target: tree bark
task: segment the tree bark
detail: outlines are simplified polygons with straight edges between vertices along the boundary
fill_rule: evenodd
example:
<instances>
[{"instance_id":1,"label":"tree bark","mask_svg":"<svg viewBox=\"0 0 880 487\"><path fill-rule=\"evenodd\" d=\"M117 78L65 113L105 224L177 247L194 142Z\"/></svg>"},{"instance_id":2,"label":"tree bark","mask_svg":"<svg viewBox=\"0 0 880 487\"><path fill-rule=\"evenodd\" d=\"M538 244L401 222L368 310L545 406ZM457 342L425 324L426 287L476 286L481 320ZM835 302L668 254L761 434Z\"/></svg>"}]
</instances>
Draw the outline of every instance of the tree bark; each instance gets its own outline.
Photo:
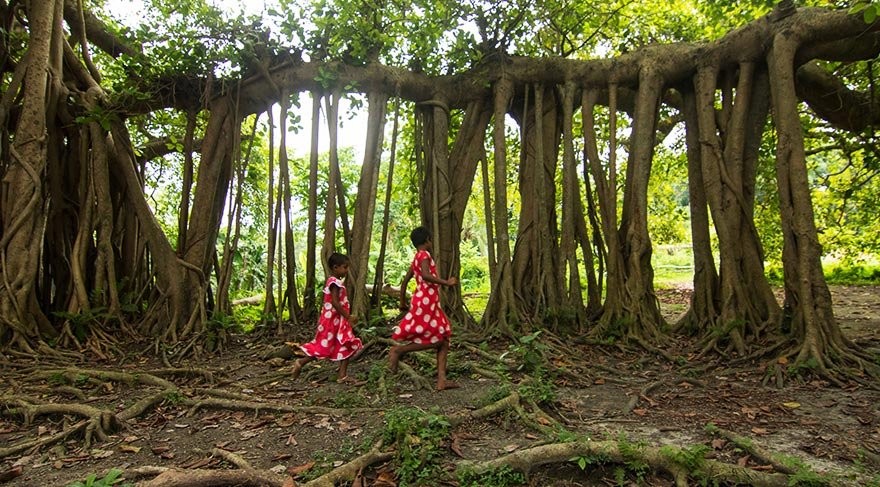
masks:
<instances>
[{"instance_id":1,"label":"tree bark","mask_svg":"<svg viewBox=\"0 0 880 487\"><path fill-rule=\"evenodd\" d=\"M50 337L54 332L37 302L35 285L39 269L42 249L38 242L42 242L44 234L46 200L45 175L49 145L55 141L49 140L49 126L56 122L51 118L60 95L59 87L53 83L53 73L62 73L60 50L63 33L61 27L63 1L59 0L28 3L28 16L30 36L26 61L22 63L22 105L10 150L9 164L3 179L2 206L0 213L0 226L3 230L0 245L0 336L7 345L30 349L30 344L40 340L43 333Z\"/></svg>"},{"instance_id":2,"label":"tree bark","mask_svg":"<svg viewBox=\"0 0 880 487\"><path fill-rule=\"evenodd\" d=\"M366 317L369 303L366 287L369 266L373 224L375 212L385 126L388 96L380 93L371 93L368 97L369 110L365 149L355 206L355 212L352 230L352 254L347 285L353 289L352 312L355 316Z\"/></svg>"}]
</instances>

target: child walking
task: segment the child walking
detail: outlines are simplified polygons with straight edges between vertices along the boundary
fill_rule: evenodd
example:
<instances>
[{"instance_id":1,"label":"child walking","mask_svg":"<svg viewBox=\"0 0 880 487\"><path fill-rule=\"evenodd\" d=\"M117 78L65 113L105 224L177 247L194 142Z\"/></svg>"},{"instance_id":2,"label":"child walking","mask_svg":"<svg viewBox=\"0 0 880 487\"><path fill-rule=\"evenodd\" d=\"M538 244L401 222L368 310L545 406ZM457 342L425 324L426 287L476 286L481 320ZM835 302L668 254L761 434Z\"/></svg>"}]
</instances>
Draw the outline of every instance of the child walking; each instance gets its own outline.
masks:
<instances>
[{"instance_id":1,"label":"child walking","mask_svg":"<svg viewBox=\"0 0 880 487\"><path fill-rule=\"evenodd\" d=\"M451 329L449 320L441 308L439 286L453 286L457 284L457 278L440 279L437 274L435 263L430 253L432 244L430 232L424 227L418 227L411 232L410 237L412 244L417 250L410 267L401 284L401 309L407 312L399 325L394 328L391 338L396 341L409 341L409 344L392 346L389 352L390 370L396 373L400 357L407 353L420 350L437 349L437 377L436 390L457 388L458 384L446 380L446 372L447 358L450 346ZM409 309L406 305L406 291L408 283L414 274L416 278L417 290L412 296Z\"/></svg>"},{"instance_id":2,"label":"child walking","mask_svg":"<svg viewBox=\"0 0 880 487\"><path fill-rule=\"evenodd\" d=\"M306 356L297 360L294 365L292 375L294 380L299 376L304 365L317 359L327 359L340 362L336 382L358 385L363 383L347 375L347 369L350 358L363 347L362 341L353 334L352 323L356 320L350 316L350 306L343 280L348 272L350 261L346 255L334 253L327 259L331 275L327 278L323 291L323 303L314 340L300 346Z\"/></svg>"}]
</instances>

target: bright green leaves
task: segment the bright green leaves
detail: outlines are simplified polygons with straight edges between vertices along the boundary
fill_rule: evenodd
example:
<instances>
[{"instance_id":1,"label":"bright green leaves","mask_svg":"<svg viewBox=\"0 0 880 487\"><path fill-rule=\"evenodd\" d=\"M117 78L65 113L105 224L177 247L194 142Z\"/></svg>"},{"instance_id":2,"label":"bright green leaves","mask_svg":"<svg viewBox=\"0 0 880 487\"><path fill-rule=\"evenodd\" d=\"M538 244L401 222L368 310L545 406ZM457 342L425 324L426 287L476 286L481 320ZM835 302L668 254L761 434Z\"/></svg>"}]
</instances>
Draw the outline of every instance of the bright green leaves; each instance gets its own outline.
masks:
<instances>
[{"instance_id":1,"label":"bright green leaves","mask_svg":"<svg viewBox=\"0 0 880 487\"><path fill-rule=\"evenodd\" d=\"M853 14L861 14L864 20L867 24L871 24L875 22L880 14L880 3L874 0L856 0L850 8L850 12Z\"/></svg>"}]
</instances>

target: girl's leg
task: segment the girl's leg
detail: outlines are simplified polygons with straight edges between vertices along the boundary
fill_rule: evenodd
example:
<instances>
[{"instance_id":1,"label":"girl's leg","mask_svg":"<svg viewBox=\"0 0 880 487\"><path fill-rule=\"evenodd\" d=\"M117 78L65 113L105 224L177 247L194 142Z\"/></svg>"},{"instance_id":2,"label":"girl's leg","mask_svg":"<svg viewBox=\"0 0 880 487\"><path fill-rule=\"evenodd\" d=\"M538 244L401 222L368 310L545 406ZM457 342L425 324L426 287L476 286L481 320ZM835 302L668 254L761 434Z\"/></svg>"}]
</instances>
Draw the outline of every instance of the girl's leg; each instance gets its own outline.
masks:
<instances>
[{"instance_id":1,"label":"girl's leg","mask_svg":"<svg viewBox=\"0 0 880 487\"><path fill-rule=\"evenodd\" d=\"M392 373L397 372L399 361L402 355L411 352L433 348L437 348L440 344L425 344L411 343L406 345L392 346L389 352L389 368Z\"/></svg>"},{"instance_id":2,"label":"girl's leg","mask_svg":"<svg viewBox=\"0 0 880 487\"><path fill-rule=\"evenodd\" d=\"M292 379L295 380L299 377L302 367L306 364L314 360L315 357L307 356L301 358L296 361L293 367L292 374Z\"/></svg>"},{"instance_id":3,"label":"girl's leg","mask_svg":"<svg viewBox=\"0 0 880 487\"><path fill-rule=\"evenodd\" d=\"M439 391L447 389L457 388L460 386L453 382L447 381L446 376L446 370L448 353L450 348L449 339L447 338L440 342L440 346L437 351L437 380L436 389Z\"/></svg>"},{"instance_id":4,"label":"girl's leg","mask_svg":"<svg viewBox=\"0 0 880 487\"><path fill-rule=\"evenodd\" d=\"M341 361L340 360L337 377L337 381L340 382L345 380L347 376L347 370L349 359L345 359Z\"/></svg>"}]
</instances>

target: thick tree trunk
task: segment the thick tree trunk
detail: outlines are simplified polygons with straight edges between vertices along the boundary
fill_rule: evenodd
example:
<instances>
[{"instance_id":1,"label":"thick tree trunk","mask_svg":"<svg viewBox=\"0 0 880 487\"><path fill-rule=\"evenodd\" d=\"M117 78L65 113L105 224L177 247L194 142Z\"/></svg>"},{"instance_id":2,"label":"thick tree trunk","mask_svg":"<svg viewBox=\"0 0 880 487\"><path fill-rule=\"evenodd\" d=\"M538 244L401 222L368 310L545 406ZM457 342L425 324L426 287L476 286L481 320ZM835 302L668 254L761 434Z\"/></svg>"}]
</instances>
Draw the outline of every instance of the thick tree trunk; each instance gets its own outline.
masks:
<instances>
[{"instance_id":1,"label":"thick tree trunk","mask_svg":"<svg viewBox=\"0 0 880 487\"><path fill-rule=\"evenodd\" d=\"M644 65L641 69L631 137L630 154L628 163L617 247L608 247L609 259L608 294L599 324L590 332L595 336L611 335L634 340L644 345L663 340L665 322L660 313L658 302L653 290L653 271L651 267L651 244L647 228L647 191L656 131L656 121L663 80L652 66Z\"/></svg>"},{"instance_id":2,"label":"thick tree trunk","mask_svg":"<svg viewBox=\"0 0 880 487\"><path fill-rule=\"evenodd\" d=\"M36 243L44 241L46 200L45 173L48 156L48 145L55 142L49 139L49 125L55 123L52 116L60 93L52 80L62 72L60 51L63 33L61 27L63 1L59 0L29 2L27 14L30 33L30 42L25 60L20 67L23 72L21 89L22 105L8 159L9 163L3 178L2 203L0 210L0 226L3 230L0 241L0 339L9 346L30 350L30 344L55 333L38 304L35 285L39 271L42 247Z\"/></svg>"},{"instance_id":3,"label":"thick tree trunk","mask_svg":"<svg viewBox=\"0 0 880 487\"><path fill-rule=\"evenodd\" d=\"M709 215L707 197L702 175L702 159L696 96L692 86L686 86L682 91L685 122L688 169L688 180L691 234L694 270L693 285L689 309L676 325L678 331L694 336L707 332L719 317L719 281L711 244Z\"/></svg>"},{"instance_id":4,"label":"thick tree trunk","mask_svg":"<svg viewBox=\"0 0 880 487\"><path fill-rule=\"evenodd\" d=\"M573 140L573 108L575 92L575 87L573 83L566 83L561 89L562 121L563 171L562 226L560 245L562 260L561 276L568 276L568 282L566 288L566 306L574 315L577 329L586 323L586 309L584 305L581 283L580 268L577 257L577 249L580 237L584 232L585 221L581 203L580 184L577 173Z\"/></svg>"},{"instance_id":5,"label":"thick tree trunk","mask_svg":"<svg viewBox=\"0 0 880 487\"><path fill-rule=\"evenodd\" d=\"M256 114L253 118L253 124L248 142L247 150L242 158L237 158L234 181L236 186L234 194L234 201L228 223L223 248L222 266L218 277L217 292L217 308L225 314L232 315L231 303L229 299L229 290L233 275L234 254L237 250L241 232L242 215L244 194L243 190L248 168L255 143L260 114Z\"/></svg>"},{"instance_id":6,"label":"thick tree trunk","mask_svg":"<svg viewBox=\"0 0 880 487\"><path fill-rule=\"evenodd\" d=\"M737 352L741 356L747 352L747 344L760 340L768 324L775 323L780 311L764 274L759 240L753 222L755 164L756 158L747 154L747 135L760 139L767 111L766 99L755 80L754 67L751 63L743 63L740 67L735 101L731 89L726 89L722 112L718 115L714 109L717 73L717 68L710 66L700 69L695 79L698 121L700 129L702 179L718 236L721 261L718 316L703 340L704 352L717 347L721 353ZM766 77L757 77L763 81L766 87ZM757 130L749 131L750 126L756 126ZM752 145L755 155L758 145Z\"/></svg>"},{"instance_id":7,"label":"thick tree trunk","mask_svg":"<svg viewBox=\"0 0 880 487\"><path fill-rule=\"evenodd\" d=\"M494 191L495 200L494 215L493 215L497 238L496 243L496 275L489 277L496 282L496 287L489 299L486 310L482 318L483 325L487 327L491 326L508 335L514 335L520 324L521 313L519 309L513 286L512 266L510 246L510 232L508 220L507 180L507 153L505 135L505 118L513 92L513 84L508 78L500 78L495 84L493 111Z\"/></svg>"},{"instance_id":8,"label":"thick tree trunk","mask_svg":"<svg viewBox=\"0 0 880 487\"><path fill-rule=\"evenodd\" d=\"M485 103L474 103L468 106L452 147L448 150L449 129L448 114L442 101L433 100L419 109L424 150L424 158L420 196L423 222L433 231L435 260L441 277L459 276L460 264L460 244L464 215L470 195L478 162L485 154L484 148L485 132L491 113ZM464 311L460 286L441 289L444 308L452 320L461 323L470 323L474 320Z\"/></svg>"},{"instance_id":9,"label":"thick tree trunk","mask_svg":"<svg viewBox=\"0 0 880 487\"><path fill-rule=\"evenodd\" d=\"M211 115L206 129L198 173L196 189L191 213L200 217L191 219L186 238L187 245L182 258L189 271L186 275L187 315L179 336L184 337L204 331L207 324L207 298L211 268L223 210L225 205L231 176L233 153L239 150L232 145L239 140L241 119L231 98L224 97L212 102L210 108ZM182 325L179 323L169 323L169 328Z\"/></svg>"},{"instance_id":10,"label":"thick tree trunk","mask_svg":"<svg viewBox=\"0 0 880 487\"><path fill-rule=\"evenodd\" d=\"M352 254L347 285L352 289L352 314L362 318L366 317L369 301L366 286L369 267L372 233L384 136L388 95L372 93L368 97L369 112L366 139L366 144L355 204L355 211L352 232Z\"/></svg>"},{"instance_id":11,"label":"thick tree trunk","mask_svg":"<svg viewBox=\"0 0 880 487\"><path fill-rule=\"evenodd\" d=\"M283 294L283 302L287 308L289 321L296 326L300 313L299 299L296 284L296 256L293 231L291 222L294 218L291 210L292 198L289 163L287 153L287 116L289 109L290 95L285 87L281 91L281 111L280 128L281 137L279 152L279 164L280 174L279 195L283 203L284 258L283 258L285 282L279 284ZM280 320L279 322L278 332L281 333Z\"/></svg>"},{"instance_id":12,"label":"thick tree trunk","mask_svg":"<svg viewBox=\"0 0 880 487\"><path fill-rule=\"evenodd\" d=\"M562 299L565 292L565 281L561 279L559 237L556 206L556 179L559 142L562 129L560 125L559 106L553 89L548 90L543 85L527 86L521 113L514 107L514 117L519 120L522 151L520 159L519 184L521 207L512 264L514 287L517 291L524 316L529 316L534 321L555 325L559 316L550 310L558 310L566 306ZM528 104L528 94L534 89L534 103Z\"/></svg>"},{"instance_id":13,"label":"thick tree trunk","mask_svg":"<svg viewBox=\"0 0 880 487\"><path fill-rule=\"evenodd\" d=\"M400 107L401 101L398 97L395 102L395 111L391 138L390 153L384 197L380 243L380 248L377 260L373 283L373 289L370 300L370 309L378 313L382 314L381 301L381 291L385 284L384 271L385 258L387 250L391 203L394 184L394 173L397 151L397 145L399 130Z\"/></svg>"},{"instance_id":14,"label":"thick tree trunk","mask_svg":"<svg viewBox=\"0 0 880 487\"><path fill-rule=\"evenodd\" d=\"M786 302L793 310L791 329L796 345L791 353L794 357L793 366L796 370L801 367L811 369L839 385L843 385L842 377L856 378L864 368L876 377L879 371L868 356L856 348L843 335L833 315L831 297L822 271L821 254L810 195L802 130L798 114L794 80L795 55L806 31L777 33L768 56L774 120L778 134L776 155L777 175L784 242L783 259Z\"/></svg>"}]
</instances>

